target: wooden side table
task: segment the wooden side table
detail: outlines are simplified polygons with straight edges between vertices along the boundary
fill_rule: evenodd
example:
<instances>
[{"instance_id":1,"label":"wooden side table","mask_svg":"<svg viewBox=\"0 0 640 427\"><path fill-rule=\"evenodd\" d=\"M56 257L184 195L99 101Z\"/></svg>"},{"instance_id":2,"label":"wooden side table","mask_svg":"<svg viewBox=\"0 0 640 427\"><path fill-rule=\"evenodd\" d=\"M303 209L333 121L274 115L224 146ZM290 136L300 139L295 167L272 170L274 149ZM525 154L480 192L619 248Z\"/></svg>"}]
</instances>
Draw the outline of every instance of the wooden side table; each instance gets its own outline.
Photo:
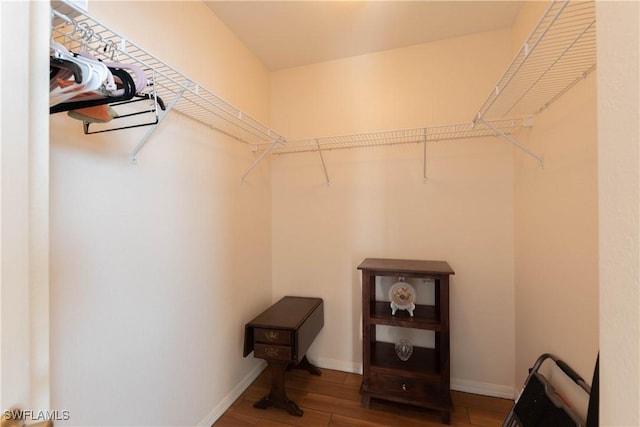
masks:
<instances>
[{"instance_id":1,"label":"wooden side table","mask_svg":"<svg viewBox=\"0 0 640 427\"><path fill-rule=\"evenodd\" d=\"M253 351L254 357L265 359L271 369L272 379L270 393L255 404L256 408L265 409L271 406L283 408L293 415L302 416L303 412L296 403L288 399L285 389L285 373L288 368L293 367L308 370L311 374L320 375L320 370L309 362L306 356L306 352L323 326L323 299L317 298L286 296L245 325L244 348L243 357L247 356Z\"/></svg>"}]
</instances>

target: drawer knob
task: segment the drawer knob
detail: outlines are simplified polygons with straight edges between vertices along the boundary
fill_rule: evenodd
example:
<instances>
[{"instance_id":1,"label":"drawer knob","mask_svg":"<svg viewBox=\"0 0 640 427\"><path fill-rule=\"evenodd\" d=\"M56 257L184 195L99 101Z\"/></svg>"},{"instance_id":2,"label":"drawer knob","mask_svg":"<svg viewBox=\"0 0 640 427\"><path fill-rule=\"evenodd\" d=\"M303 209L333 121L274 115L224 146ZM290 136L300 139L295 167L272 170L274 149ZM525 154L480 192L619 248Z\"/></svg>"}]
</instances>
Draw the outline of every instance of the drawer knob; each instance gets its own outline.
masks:
<instances>
[{"instance_id":1,"label":"drawer knob","mask_svg":"<svg viewBox=\"0 0 640 427\"><path fill-rule=\"evenodd\" d=\"M402 390L405 391L407 390L406 385L404 382L402 385Z\"/></svg>"}]
</instances>

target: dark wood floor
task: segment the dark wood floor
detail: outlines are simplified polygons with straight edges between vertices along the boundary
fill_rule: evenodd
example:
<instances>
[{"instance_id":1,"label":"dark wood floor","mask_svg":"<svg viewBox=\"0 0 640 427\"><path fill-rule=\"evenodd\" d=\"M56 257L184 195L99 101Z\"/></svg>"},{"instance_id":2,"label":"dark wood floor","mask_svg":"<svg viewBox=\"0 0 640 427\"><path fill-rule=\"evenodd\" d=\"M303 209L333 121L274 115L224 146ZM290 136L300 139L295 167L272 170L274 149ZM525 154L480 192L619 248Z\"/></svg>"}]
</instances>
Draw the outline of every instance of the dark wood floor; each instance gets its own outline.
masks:
<instances>
[{"instance_id":1,"label":"dark wood floor","mask_svg":"<svg viewBox=\"0 0 640 427\"><path fill-rule=\"evenodd\" d=\"M253 408L253 404L269 392L270 380L270 373L267 368L254 382L233 404L213 426L218 427L239 427L248 426L271 427L297 426L304 427L351 427L356 426L379 427L397 427L442 426L439 413L410 406L401 405L372 399L369 410L360 406L360 375L322 369L322 376L313 376L304 371L293 370L287 373L286 386L288 397L299 405L304 412L303 417L295 417L278 408L271 408L264 410ZM451 426L495 427L501 425L514 401L504 399L494 398L453 391L452 396L454 405Z\"/></svg>"}]
</instances>

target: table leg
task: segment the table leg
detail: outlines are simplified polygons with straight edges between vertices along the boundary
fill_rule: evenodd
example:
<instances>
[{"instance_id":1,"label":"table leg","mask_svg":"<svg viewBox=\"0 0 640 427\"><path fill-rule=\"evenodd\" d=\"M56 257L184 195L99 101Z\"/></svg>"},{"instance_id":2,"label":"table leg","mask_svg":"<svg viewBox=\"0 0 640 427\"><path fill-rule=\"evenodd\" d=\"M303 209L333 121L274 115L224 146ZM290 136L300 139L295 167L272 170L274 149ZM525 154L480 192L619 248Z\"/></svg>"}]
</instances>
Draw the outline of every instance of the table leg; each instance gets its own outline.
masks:
<instances>
[{"instance_id":1,"label":"table leg","mask_svg":"<svg viewBox=\"0 0 640 427\"><path fill-rule=\"evenodd\" d=\"M271 389L269 394L253 405L255 408L264 409L273 406L287 410L292 415L301 417L303 412L296 403L288 399L285 390L285 372L290 362L286 361L272 360L267 360L268 363L271 370Z\"/></svg>"},{"instance_id":2,"label":"table leg","mask_svg":"<svg viewBox=\"0 0 640 427\"><path fill-rule=\"evenodd\" d=\"M320 376L321 372L315 365L311 364L305 355L302 359L298 364L293 367L297 369L307 370L310 374Z\"/></svg>"},{"instance_id":3,"label":"table leg","mask_svg":"<svg viewBox=\"0 0 640 427\"><path fill-rule=\"evenodd\" d=\"M444 424L450 425L451 423L451 412L446 410L441 412L441 417L443 425Z\"/></svg>"},{"instance_id":4,"label":"table leg","mask_svg":"<svg viewBox=\"0 0 640 427\"><path fill-rule=\"evenodd\" d=\"M362 393L361 401L361 405L362 407L367 409L370 407L370 403L371 399L370 395L366 393Z\"/></svg>"}]
</instances>

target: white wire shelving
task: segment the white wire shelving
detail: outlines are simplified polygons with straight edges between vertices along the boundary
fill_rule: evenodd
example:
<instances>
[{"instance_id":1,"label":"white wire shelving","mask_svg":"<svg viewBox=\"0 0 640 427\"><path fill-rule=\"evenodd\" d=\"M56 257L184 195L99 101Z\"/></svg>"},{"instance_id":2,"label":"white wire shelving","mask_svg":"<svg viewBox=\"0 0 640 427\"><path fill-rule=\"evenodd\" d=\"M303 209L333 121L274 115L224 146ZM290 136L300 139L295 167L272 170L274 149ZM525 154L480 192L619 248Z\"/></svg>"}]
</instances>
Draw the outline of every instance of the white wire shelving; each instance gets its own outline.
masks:
<instances>
[{"instance_id":1,"label":"white wire shelving","mask_svg":"<svg viewBox=\"0 0 640 427\"><path fill-rule=\"evenodd\" d=\"M519 128L532 125L532 117L546 108L596 67L595 18L595 0L553 0L475 116L469 123L300 139L287 141L283 136L259 122L165 63L68 3L60 2L64 7L53 7L52 36L63 42L70 50L84 48L104 59L112 59L114 54L121 60L131 61L148 70L152 70L158 95L170 101L168 109L161 114L160 123L171 109L176 110L247 145L259 155L242 178L246 177L264 157L271 154L276 155L293 153L318 152L329 183L322 151L412 143L425 143L430 142L493 136L501 136L543 165L542 157L532 152L510 135ZM155 125L146 134L131 154L131 161L135 163L137 154L153 132Z\"/></svg>"},{"instance_id":2,"label":"white wire shelving","mask_svg":"<svg viewBox=\"0 0 640 427\"><path fill-rule=\"evenodd\" d=\"M180 112L205 125L250 146L261 143L285 141L283 137L273 130L253 118L223 99L200 85L196 82L90 16L85 12L66 2L54 2L52 6L52 37L71 51L87 50L99 59L133 63L153 75L155 90L158 96L162 98L168 107L161 113L158 125L172 109ZM132 163L136 162L137 154L147 141L157 126L152 126L130 155Z\"/></svg>"},{"instance_id":3,"label":"white wire shelving","mask_svg":"<svg viewBox=\"0 0 640 427\"><path fill-rule=\"evenodd\" d=\"M551 3L505 72L499 80L478 112L475 120L480 120L525 115L529 116L539 113L550 105L564 93L596 68L595 1L564 0Z\"/></svg>"},{"instance_id":4,"label":"white wire shelving","mask_svg":"<svg viewBox=\"0 0 640 427\"><path fill-rule=\"evenodd\" d=\"M520 118L489 121L493 128L483 124L474 125L472 122L439 126L373 132L293 140L289 140L273 148L270 152L275 155L290 153L298 153L322 150L324 151L388 145L429 142L490 136L496 136L496 128L507 134L525 125L525 119ZM260 144L260 149L267 149L266 145Z\"/></svg>"},{"instance_id":5,"label":"white wire shelving","mask_svg":"<svg viewBox=\"0 0 640 427\"><path fill-rule=\"evenodd\" d=\"M319 154L327 184L330 182L323 154L326 151L367 147L384 146L406 144L423 144L423 180L427 181L427 142L432 142L501 135L507 138L516 129L526 126L530 126L530 120L526 118L514 118L478 123L464 123L430 127L405 129L313 138L286 141L280 144L267 147L263 145L259 147L264 153L269 152L273 155L278 155L290 153L319 152ZM525 151L527 147L522 147Z\"/></svg>"}]
</instances>

